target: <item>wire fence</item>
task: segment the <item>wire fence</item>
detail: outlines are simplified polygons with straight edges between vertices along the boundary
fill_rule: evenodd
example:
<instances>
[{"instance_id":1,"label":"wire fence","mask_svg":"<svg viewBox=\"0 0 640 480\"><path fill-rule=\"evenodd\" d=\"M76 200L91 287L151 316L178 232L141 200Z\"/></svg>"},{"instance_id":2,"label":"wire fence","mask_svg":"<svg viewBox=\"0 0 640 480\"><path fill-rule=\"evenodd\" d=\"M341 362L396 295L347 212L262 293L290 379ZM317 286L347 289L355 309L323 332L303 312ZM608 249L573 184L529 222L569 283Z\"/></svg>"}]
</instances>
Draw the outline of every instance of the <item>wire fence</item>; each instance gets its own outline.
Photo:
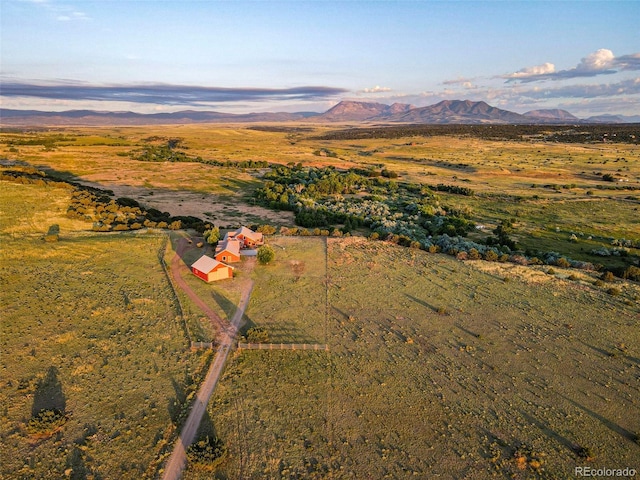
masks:
<instances>
[{"instance_id":1,"label":"wire fence","mask_svg":"<svg viewBox=\"0 0 640 480\"><path fill-rule=\"evenodd\" d=\"M274 343L238 343L238 349L243 350L299 350L322 351L329 351L329 346L326 344L298 344L282 343L278 344Z\"/></svg>"}]
</instances>

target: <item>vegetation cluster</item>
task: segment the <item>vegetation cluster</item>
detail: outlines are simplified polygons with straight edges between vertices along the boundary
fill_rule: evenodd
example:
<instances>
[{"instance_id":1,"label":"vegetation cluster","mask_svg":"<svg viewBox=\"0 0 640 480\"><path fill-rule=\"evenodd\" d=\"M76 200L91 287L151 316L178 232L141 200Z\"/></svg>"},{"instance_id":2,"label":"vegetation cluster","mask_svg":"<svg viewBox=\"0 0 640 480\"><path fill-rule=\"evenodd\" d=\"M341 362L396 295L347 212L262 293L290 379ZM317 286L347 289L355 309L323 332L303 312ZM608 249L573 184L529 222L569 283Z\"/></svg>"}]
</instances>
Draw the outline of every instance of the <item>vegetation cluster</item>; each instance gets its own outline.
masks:
<instances>
[{"instance_id":1,"label":"vegetation cluster","mask_svg":"<svg viewBox=\"0 0 640 480\"><path fill-rule=\"evenodd\" d=\"M168 139L166 144L154 145L156 144L146 145L140 150L133 150L128 154L135 160L149 162L192 162L201 163L212 166L255 169L266 168L270 166L269 162L265 161L248 160L238 161L223 161L211 159L206 159L201 156L192 156L183 151L188 147L182 146L181 139Z\"/></svg>"},{"instance_id":2,"label":"vegetation cluster","mask_svg":"<svg viewBox=\"0 0 640 480\"><path fill-rule=\"evenodd\" d=\"M313 140L349 140L381 138L386 139L392 139L408 137L426 137L447 135L461 137L471 137L489 140L542 141L549 141L561 143L580 143L603 142L640 144L640 132L637 125L613 124L593 124L576 126L556 125L453 125L411 125L363 128L351 128L332 131L322 135L315 136Z\"/></svg>"}]
</instances>

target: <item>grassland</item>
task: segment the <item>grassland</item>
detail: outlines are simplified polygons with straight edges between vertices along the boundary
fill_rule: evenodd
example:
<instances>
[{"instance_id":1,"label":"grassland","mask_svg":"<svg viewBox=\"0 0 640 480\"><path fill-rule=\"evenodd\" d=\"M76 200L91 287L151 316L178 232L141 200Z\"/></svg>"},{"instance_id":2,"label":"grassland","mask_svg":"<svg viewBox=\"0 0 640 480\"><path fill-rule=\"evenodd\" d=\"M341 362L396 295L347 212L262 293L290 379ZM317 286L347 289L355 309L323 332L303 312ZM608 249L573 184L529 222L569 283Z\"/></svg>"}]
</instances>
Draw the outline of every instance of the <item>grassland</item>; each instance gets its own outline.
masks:
<instances>
[{"instance_id":1,"label":"grassland","mask_svg":"<svg viewBox=\"0 0 640 480\"><path fill-rule=\"evenodd\" d=\"M292 212L270 210L255 204L253 194L265 169L242 169L194 163L143 162L133 159L136 153L151 145L161 145L171 138L180 139L180 151L193 158L237 162L252 160L283 164L300 163L306 166L336 166L341 168L382 166L399 174L398 181L429 185L446 184L469 188L476 194L468 197L438 191L442 205L464 209L475 223L487 227L473 238L482 240L502 219L517 218L515 237L523 249L556 251L575 259L620 268L631 262L621 257L600 257L590 254L593 249L610 248L614 239L640 239L640 196L640 146L632 143L561 143L557 137L508 135L502 140L436 131L423 133L408 129L405 138L397 131L397 138L378 138L374 131L370 138L344 138L339 134L327 135L337 128L310 124L304 130L255 128L244 125L189 125L183 126L67 128L50 132L4 133L0 135L0 155L46 167L89 184L111 189L118 195L134 198L149 206L178 215L194 215L222 226L263 223L293 225ZM607 174L616 181L603 181ZM573 233L578 241L568 241Z\"/></svg>"},{"instance_id":2,"label":"grassland","mask_svg":"<svg viewBox=\"0 0 640 480\"><path fill-rule=\"evenodd\" d=\"M215 476L219 478L465 478L509 477L572 478L574 465L639 467L640 404L637 397L640 375L639 284L618 280L594 286L597 273L477 261L460 262L450 257L359 238L344 239L270 237L278 256L275 264L248 271L239 264L238 276L252 275L255 285L245 328L263 326L274 343L329 343L330 352L236 351L213 398L203 430L220 436L229 452ZM56 478L79 471L98 478L137 478L155 475L180 413L175 406L187 399L187 388L209 357L187 351L187 338L160 257L170 264L180 232L99 234L90 232L91 225L65 216L70 194L67 189L2 182L0 226L2 284L2 393L2 475L12 478ZM524 248L553 250L580 260L599 262L589 251L610 246L613 239L640 239L638 191L640 156L639 145L614 143L570 144L542 141L498 140L449 135L354 139L317 139L330 130L322 125L297 132L257 130L243 126L197 126L74 128L45 132L0 134L0 157L48 169L57 175L113 191L174 215L195 215L225 227L248 223L293 224L293 213L268 210L251 201L265 169L220 167L195 162L157 163L134 160L131 155L148 145L180 137L185 154L224 161L266 160L270 163L389 169L399 174L397 181L472 188L474 196L437 192L442 204L469 211L472 221L487 228L469 235L479 241L501 220L515 218L514 236ZM68 418L62 429L47 438L36 438L25 430L42 382L52 366L61 386ZM182 258L181 276L224 319L231 315L240 293L233 280L209 286L189 274L187 266L205 250L193 248ZM212 340L216 332L185 296L178 292L190 339ZM601 259L613 267L637 261L637 248L626 256ZM49 243L41 240L53 223L60 226L60 241ZM211 478L212 474L191 466L185 478ZM606 173L621 181L603 182Z\"/></svg>"},{"instance_id":3,"label":"grassland","mask_svg":"<svg viewBox=\"0 0 640 480\"><path fill-rule=\"evenodd\" d=\"M610 297L587 276L569 282L563 272L554 277L535 269L478 262L458 262L446 256L356 239L328 239L328 305L324 304L322 257L326 250L322 242L288 238L286 250L279 251L276 265L257 273L250 319L254 324L268 328L288 327L281 341L327 338L331 352L245 351L236 353L209 407L213 428L229 448L228 459L215 478L487 478L493 476L515 478L573 478L574 466L594 466L627 465L638 469L640 406L637 396L640 351L638 347L638 303L626 304L623 297ZM289 267L302 256L317 259L299 276ZM306 293L315 293L315 306L289 286L298 282ZM638 297L637 284L620 284L626 295ZM186 479L210 478L210 474L191 469Z\"/></svg>"},{"instance_id":4,"label":"grassland","mask_svg":"<svg viewBox=\"0 0 640 480\"><path fill-rule=\"evenodd\" d=\"M0 227L2 285L0 301L3 307L1 319L2 355L0 365L2 373L0 442L3 454L0 478L63 478L73 473L74 478L134 478L153 477L161 456L175 433L174 421L180 416L177 402L183 402L188 384L206 364L206 355L189 353L169 287L158 258L164 247L165 237L154 235L100 235L74 232L83 224L64 218L66 190L31 185L18 185L2 182L3 223ZM60 384L56 400L68 417L64 426L50 437L28 434L26 426L44 386L42 381L51 370ZM50 222L60 223L60 241L49 243L41 240Z\"/></svg>"}]
</instances>

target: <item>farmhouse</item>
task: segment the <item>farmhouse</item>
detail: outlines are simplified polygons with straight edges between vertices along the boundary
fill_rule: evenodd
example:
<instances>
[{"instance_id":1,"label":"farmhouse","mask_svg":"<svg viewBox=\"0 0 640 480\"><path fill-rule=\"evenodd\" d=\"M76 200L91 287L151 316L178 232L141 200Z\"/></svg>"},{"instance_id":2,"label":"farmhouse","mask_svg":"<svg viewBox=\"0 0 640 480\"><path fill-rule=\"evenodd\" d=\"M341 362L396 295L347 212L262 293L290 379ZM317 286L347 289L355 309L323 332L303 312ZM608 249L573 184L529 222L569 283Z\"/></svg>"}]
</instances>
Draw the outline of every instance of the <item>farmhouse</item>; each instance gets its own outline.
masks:
<instances>
[{"instance_id":1,"label":"farmhouse","mask_svg":"<svg viewBox=\"0 0 640 480\"><path fill-rule=\"evenodd\" d=\"M248 228L243 226L234 232L228 233L225 237L225 239L231 239L231 238L239 240L242 248L254 248L264 244L263 234L259 232L255 232Z\"/></svg>"},{"instance_id":2,"label":"farmhouse","mask_svg":"<svg viewBox=\"0 0 640 480\"><path fill-rule=\"evenodd\" d=\"M218 244L215 250L214 258L220 262L232 263L240 261L240 253L241 243L238 239L225 236L224 240Z\"/></svg>"},{"instance_id":3,"label":"farmhouse","mask_svg":"<svg viewBox=\"0 0 640 480\"><path fill-rule=\"evenodd\" d=\"M192 272L198 277L207 282L210 282L234 277L233 276L233 268L206 255L204 255L191 265Z\"/></svg>"}]
</instances>

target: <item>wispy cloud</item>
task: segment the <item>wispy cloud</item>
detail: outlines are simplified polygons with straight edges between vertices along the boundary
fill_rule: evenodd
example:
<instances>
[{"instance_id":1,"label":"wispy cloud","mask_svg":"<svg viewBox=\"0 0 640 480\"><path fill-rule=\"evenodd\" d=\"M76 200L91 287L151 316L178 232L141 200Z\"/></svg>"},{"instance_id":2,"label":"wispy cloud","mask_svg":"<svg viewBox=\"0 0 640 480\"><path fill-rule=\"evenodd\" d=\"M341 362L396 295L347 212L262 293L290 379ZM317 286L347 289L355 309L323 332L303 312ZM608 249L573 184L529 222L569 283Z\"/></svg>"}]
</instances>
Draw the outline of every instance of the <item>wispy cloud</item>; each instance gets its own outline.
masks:
<instances>
[{"instance_id":1,"label":"wispy cloud","mask_svg":"<svg viewBox=\"0 0 640 480\"><path fill-rule=\"evenodd\" d=\"M388 87L384 87L377 86L370 88L366 88L360 91L360 93L379 93L390 92L393 90L392 89Z\"/></svg>"},{"instance_id":2,"label":"wispy cloud","mask_svg":"<svg viewBox=\"0 0 640 480\"><path fill-rule=\"evenodd\" d=\"M565 98L581 98L614 97L622 95L633 95L640 94L640 77L634 79L626 80L615 83L608 84L588 85L572 85L555 88L536 88L525 90L518 91L518 96L536 99Z\"/></svg>"},{"instance_id":3,"label":"wispy cloud","mask_svg":"<svg viewBox=\"0 0 640 480\"><path fill-rule=\"evenodd\" d=\"M23 2L30 3L51 13L57 21L65 22L90 20L90 17L85 13L63 3L55 2L52 0L22 0Z\"/></svg>"},{"instance_id":4,"label":"wispy cloud","mask_svg":"<svg viewBox=\"0 0 640 480\"><path fill-rule=\"evenodd\" d=\"M574 68L556 71L553 63L547 63L531 67L527 67L513 73L501 76L508 82L518 81L523 83L547 80L557 80L570 79L584 77L592 77L600 75L613 74L623 70L640 70L640 53L637 53L616 57L611 50L605 49L600 49L583 58Z\"/></svg>"},{"instance_id":5,"label":"wispy cloud","mask_svg":"<svg viewBox=\"0 0 640 480\"><path fill-rule=\"evenodd\" d=\"M468 78L460 77L456 79L454 79L446 80L441 83L444 85L460 85L464 87L465 88L473 88L475 79L471 78Z\"/></svg>"},{"instance_id":6,"label":"wispy cloud","mask_svg":"<svg viewBox=\"0 0 640 480\"><path fill-rule=\"evenodd\" d=\"M113 85L101 86L81 84L60 83L52 85L41 85L32 83L10 82L3 82L1 95L5 97L30 97L60 100L101 101L115 101L147 104L170 105L203 106L212 103L273 100L291 100L306 101L322 99L347 92L346 89L322 86L308 86L280 89L258 88L228 88L159 84L149 84Z\"/></svg>"}]
</instances>

